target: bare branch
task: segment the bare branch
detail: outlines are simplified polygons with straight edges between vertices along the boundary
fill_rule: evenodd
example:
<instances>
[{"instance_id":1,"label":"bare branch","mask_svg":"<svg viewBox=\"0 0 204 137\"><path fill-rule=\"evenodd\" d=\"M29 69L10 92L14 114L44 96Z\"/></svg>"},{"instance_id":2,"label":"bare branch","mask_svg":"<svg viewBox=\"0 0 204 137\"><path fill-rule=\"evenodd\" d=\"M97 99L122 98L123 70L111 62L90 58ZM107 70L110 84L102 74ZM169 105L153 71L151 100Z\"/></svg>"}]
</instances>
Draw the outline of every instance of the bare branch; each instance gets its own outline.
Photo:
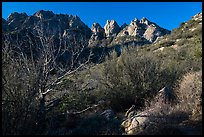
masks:
<instances>
[{"instance_id":1,"label":"bare branch","mask_svg":"<svg viewBox=\"0 0 204 137\"><path fill-rule=\"evenodd\" d=\"M80 111L72 112L68 112L66 113L71 114L78 115L88 111L89 110L95 108L99 106L99 104L96 104L94 105L90 107L90 106L87 108Z\"/></svg>"}]
</instances>

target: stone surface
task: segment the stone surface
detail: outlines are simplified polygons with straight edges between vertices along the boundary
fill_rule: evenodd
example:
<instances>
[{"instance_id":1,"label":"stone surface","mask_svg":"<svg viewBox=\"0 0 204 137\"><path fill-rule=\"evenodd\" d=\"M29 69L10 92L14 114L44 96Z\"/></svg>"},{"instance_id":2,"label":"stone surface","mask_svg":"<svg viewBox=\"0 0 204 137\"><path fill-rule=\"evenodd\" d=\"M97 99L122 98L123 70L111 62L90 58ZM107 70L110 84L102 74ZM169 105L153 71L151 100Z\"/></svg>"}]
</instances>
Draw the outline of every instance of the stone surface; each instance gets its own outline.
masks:
<instances>
[{"instance_id":1,"label":"stone surface","mask_svg":"<svg viewBox=\"0 0 204 137\"><path fill-rule=\"evenodd\" d=\"M154 104L150 104L152 105L148 108L140 112L136 112L136 110L134 110L134 105L127 111L125 115L126 119L122 122L121 126L125 129L125 133L129 135L133 134L137 134L143 131L148 125L154 121L155 121L157 125L157 121L161 121L161 118L157 117L154 116L159 112L165 110L163 109L167 109L168 105L175 99L170 89L166 87L165 87L161 89L156 96L153 101Z\"/></svg>"}]
</instances>

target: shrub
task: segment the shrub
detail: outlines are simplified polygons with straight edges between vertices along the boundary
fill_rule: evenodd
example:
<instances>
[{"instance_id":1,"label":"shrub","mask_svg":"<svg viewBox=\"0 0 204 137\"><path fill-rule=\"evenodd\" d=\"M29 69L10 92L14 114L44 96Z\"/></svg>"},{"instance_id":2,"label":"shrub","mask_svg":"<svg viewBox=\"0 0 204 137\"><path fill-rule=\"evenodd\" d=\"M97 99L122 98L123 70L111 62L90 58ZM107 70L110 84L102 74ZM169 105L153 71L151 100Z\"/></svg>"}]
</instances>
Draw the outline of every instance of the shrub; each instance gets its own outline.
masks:
<instances>
[{"instance_id":1,"label":"shrub","mask_svg":"<svg viewBox=\"0 0 204 137\"><path fill-rule=\"evenodd\" d=\"M68 93L62 98L62 102L59 107L61 112L66 112L67 110L72 111L80 111L87 108L88 107L95 103L95 99L94 99L95 97L88 91L71 91Z\"/></svg>"},{"instance_id":2,"label":"shrub","mask_svg":"<svg viewBox=\"0 0 204 137\"><path fill-rule=\"evenodd\" d=\"M175 41L173 40L169 40L167 41L162 41L160 44L160 46L165 47L171 46L175 44Z\"/></svg>"},{"instance_id":3,"label":"shrub","mask_svg":"<svg viewBox=\"0 0 204 137\"><path fill-rule=\"evenodd\" d=\"M155 94L153 93L163 86L163 82L160 81L160 73L158 60L157 60L150 55L137 55L137 53L130 52L131 53L126 53L122 54L119 58L117 58L110 60L105 63L104 62L103 79L101 82L101 86L98 90L100 91L99 96L104 99L110 101L110 107L115 110L120 111L125 109L129 107L133 104L135 104L139 108L143 106L144 102L144 100L148 98L147 97Z\"/></svg>"},{"instance_id":4,"label":"shrub","mask_svg":"<svg viewBox=\"0 0 204 137\"><path fill-rule=\"evenodd\" d=\"M191 115L192 119L202 119L202 71L198 71L200 72L194 72L188 73L185 75L184 75L183 79L180 80L180 83L177 89L176 93L179 100L180 101L178 105L177 106L178 109L183 111L186 112Z\"/></svg>"}]
</instances>

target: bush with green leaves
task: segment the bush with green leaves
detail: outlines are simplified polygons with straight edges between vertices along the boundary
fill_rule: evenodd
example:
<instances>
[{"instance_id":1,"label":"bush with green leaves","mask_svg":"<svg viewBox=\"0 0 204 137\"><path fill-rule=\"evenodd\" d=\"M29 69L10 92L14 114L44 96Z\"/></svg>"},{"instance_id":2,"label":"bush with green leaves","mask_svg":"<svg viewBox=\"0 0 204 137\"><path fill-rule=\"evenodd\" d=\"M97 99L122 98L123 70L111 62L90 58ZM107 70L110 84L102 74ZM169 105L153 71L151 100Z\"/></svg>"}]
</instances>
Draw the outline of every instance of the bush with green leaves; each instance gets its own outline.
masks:
<instances>
[{"instance_id":1,"label":"bush with green leaves","mask_svg":"<svg viewBox=\"0 0 204 137\"><path fill-rule=\"evenodd\" d=\"M154 95L156 91L160 89L163 85L163 83L159 80L161 75L160 74L159 65L160 65L156 59L150 55L141 55L141 56L136 53L132 53L128 52L130 53L125 53L120 56L119 58L115 58L111 60L109 60L105 63L102 65L104 65L103 74L100 87L99 88L98 98L100 98L106 100L110 102L110 107L115 110L118 111L124 110L131 106L132 104L136 104L138 108L142 107L146 98L150 95Z\"/></svg>"},{"instance_id":2,"label":"bush with green leaves","mask_svg":"<svg viewBox=\"0 0 204 137\"><path fill-rule=\"evenodd\" d=\"M194 39L189 42L184 44L181 48L177 49L170 47L165 47L163 51L152 52L151 48L155 48L150 46L148 47L136 47L122 48L123 52L118 59L113 53L111 60L107 60L103 65L103 74L101 82L101 85L98 90L98 97L105 99L110 101L110 106L117 111L123 110L129 108L133 103L139 108L143 106L145 100L154 96L156 92L165 86L169 86L173 88L177 84L177 80L181 78L181 76L191 70L196 71L202 69L202 54L201 50L200 41L196 41L196 39Z\"/></svg>"}]
</instances>

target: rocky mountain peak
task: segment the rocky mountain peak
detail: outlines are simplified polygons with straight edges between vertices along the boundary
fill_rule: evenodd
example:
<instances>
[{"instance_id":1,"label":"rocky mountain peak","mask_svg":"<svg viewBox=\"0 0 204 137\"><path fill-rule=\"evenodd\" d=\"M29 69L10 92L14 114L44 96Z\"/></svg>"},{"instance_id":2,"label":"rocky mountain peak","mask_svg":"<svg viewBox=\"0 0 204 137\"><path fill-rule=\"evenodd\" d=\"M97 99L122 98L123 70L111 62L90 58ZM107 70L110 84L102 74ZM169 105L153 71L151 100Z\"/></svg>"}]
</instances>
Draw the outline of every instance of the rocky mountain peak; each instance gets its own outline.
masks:
<instances>
[{"instance_id":1,"label":"rocky mountain peak","mask_svg":"<svg viewBox=\"0 0 204 137\"><path fill-rule=\"evenodd\" d=\"M94 22L91 29L92 31L92 33L99 33L105 30L99 25L101 24L99 24L95 22L95 24Z\"/></svg>"},{"instance_id":2,"label":"rocky mountain peak","mask_svg":"<svg viewBox=\"0 0 204 137\"><path fill-rule=\"evenodd\" d=\"M163 36L164 35L169 33L171 32L167 30L160 27L156 24L148 20L148 19L144 17L140 20L139 21L136 17L135 19L131 21L130 25L122 29L124 30L120 31L118 35L117 36L117 37L130 36L137 38L144 38L148 41L152 43L153 42L157 39L157 37Z\"/></svg>"},{"instance_id":3,"label":"rocky mountain peak","mask_svg":"<svg viewBox=\"0 0 204 137\"><path fill-rule=\"evenodd\" d=\"M14 12L9 16L7 21L2 19L3 25L2 23L2 28L3 32L18 30L20 34L22 30L27 30L29 27L29 31L32 31L33 34L39 34L39 32L43 31L44 35L49 36L62 36L66 39L82 38L87 40L89 45L109 45L114 44L114 39L117 44L117 38L127 36L127 37L121 41L128 42L128 39L137 42L137 39L143 39L140 41L153 42L157 39L156 38L164 35L170 31L163 31L166 30L161 28L154 23L149 21L148 19L143 17L141 20L134 18L129 25L125 23L120 27L115 20L107 20L107 21L103 29L100 24L95 22L90 29L87 25L83 23L79 17L75 15L59 14L55 14L51 11L40 10L35 13L29 17L26 13L20 13ZM195 18L196 20L201 15L202 18L202 14L198 14Z\"/></svg>"},{"instance_id":4,"label":"rocky mountain peak","mask_svg":"<svg viewBox=\"0 0 204 137\"><path fill-rule=\"evenodd\" d=\"M20 28L21 26L28 16L26 13L20 13L14 12L12 13L8 16L7 21L9 28L12 30Z\"/></svg>"},{"instance_id":5,"label":"rocky mountain peak","mask_svg":"<svg viewBox=\"0 0 204 137\"><path fill-rule=\"evenodd\" d=\"M138 19L136 17L135 19L131 21L130 25L133 26L139 26L140 23Z\"/></svg>"},{"instance_id":6,"label":"rocky mountain peak","mask_svg":"<svg viewBox=\"0 0 204 137\"><path fill-rule=\"evenodd\" d=\"M151 23L147 18L143 17L140 21L141 25L142 24L150 25Z\"/></svg>"},{"instance_id":7,"label":"rocky mountain peak","mask_svg":"<svg viewBox=\"0 0 204 137\"><path fill-rule=\"evenodd\" d=\"M136 18L132 21L137 22L139 22L139 20L140 19Z\"/></svg>"},{"instance_id":8,"label":"rocky mountain peak","mask_svg":"<svg viewBox=\"0 0 204 137\"><path fill-rule=\"evenodd\" d=\"M90 47L98 45L98 41L104 39L105 37L105 30L99 25L101 24L99 24L95 22L95 24L94 22L91 28L92 33L91 37L89 41L89 45Z\"/></svg>"},{"instance_id":9,"label":"rocky mountain peak","mask_svg":"<svg viewBox=\"0 0 204 137\"><path fill-rule=\"evenodd\" d=\"M120 30L120 28L116 21L114 20L107 20L107 21L104 27L105 31L106 37L113 37L117 35Z\"/></svg>"},{"instance_id":10,"label":"rocky mountain peak","mask_svg":"<svg viewBox=\"0 0 204 137\"><path fill-rule=\"evenodd\" d=\"M69 28L76 28L74 27L78 28L85 25L78 16L77 17L76 15L72 17L69 23Z\"/></svg>"},{"instance_id":11,"label":"rocky mountain peak","mask_svg":"<svg viewBox=\"0 0 204 137\"><path fill-rule=\"evenodd\" d=\"M14 12L12 13L11 13L7 19L8 22L11 22L13 20L23 19L29 16L25 13L22 13Z\"/></svg>"},{"instance_id":12,"label":"rocky mountain peak","mask_svg":"<svg viewBox=\"0 0 204 137\"><path fill-rule=\"evenodd\" d=\"M52 11L48 11L41 10L37 11L35 14L34 12L34 16L35 16L41 19L47 19L51 18L55 15Z\"/></svg>"},{"instance_id":13,"label":"rocky mountain peak","mask_svg":"<svg viewBox=\"0 0 204 137\"><path fill-rule=\"evenodd\" d=\"M202 12L199 13L192 17L192 20L197 20L202 21Z\"/></svg>"}]
</instances>

